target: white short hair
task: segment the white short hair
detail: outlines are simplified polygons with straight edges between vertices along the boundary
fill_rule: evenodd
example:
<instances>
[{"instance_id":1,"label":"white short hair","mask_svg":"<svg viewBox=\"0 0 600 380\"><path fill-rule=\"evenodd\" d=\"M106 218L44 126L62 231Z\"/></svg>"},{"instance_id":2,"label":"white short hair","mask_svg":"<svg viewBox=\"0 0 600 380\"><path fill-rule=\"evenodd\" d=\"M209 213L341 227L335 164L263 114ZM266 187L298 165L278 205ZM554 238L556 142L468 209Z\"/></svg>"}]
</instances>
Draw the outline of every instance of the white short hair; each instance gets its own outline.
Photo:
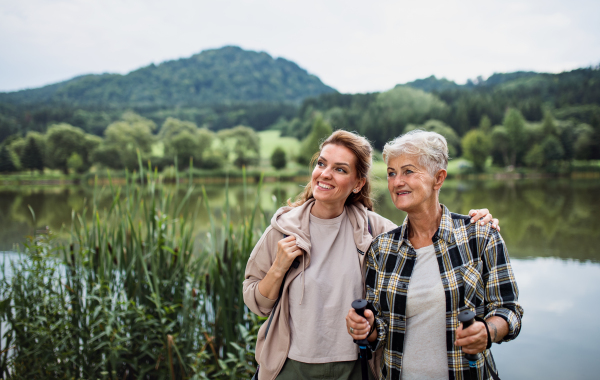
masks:
<instances>
[{"instance_id":1,"label":"white short hair","mask_svg":"<svg viewBox=\"0 0 600 380\"><path fill-rule=\"evenodd\" d=\"M441 169L447 169L448 161L448 148L446 140L442 135L434 132L419 130L413 130L392 140L385 145L383 151L383 158L386 164L389 165L389 161L404 154L418 156L420 164L426 167L428 172L433 176Z\"/></svg>"}]
</instances>

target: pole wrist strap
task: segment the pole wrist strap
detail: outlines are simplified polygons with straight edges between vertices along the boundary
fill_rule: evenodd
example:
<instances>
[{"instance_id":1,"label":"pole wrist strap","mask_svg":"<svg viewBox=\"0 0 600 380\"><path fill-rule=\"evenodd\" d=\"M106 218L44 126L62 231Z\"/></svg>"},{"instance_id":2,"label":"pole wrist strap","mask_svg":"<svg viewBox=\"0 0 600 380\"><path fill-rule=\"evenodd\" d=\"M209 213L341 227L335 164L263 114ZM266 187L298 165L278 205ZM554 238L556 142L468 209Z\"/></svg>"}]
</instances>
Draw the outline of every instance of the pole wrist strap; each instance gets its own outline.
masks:
<instances>
[{"instance_id":1,"label":"pole wrist strap","mask_svg":"<svg viewBox=\"0 0 600 380\"><path fill-rule=\"evenodd\" d=\"M475 320L483 323L486 329L487 335L487 341L486 350L491 348L492 344L491 336L487 322L482 318L477 316L474 317Z\"/></svg>"}]
</instances>

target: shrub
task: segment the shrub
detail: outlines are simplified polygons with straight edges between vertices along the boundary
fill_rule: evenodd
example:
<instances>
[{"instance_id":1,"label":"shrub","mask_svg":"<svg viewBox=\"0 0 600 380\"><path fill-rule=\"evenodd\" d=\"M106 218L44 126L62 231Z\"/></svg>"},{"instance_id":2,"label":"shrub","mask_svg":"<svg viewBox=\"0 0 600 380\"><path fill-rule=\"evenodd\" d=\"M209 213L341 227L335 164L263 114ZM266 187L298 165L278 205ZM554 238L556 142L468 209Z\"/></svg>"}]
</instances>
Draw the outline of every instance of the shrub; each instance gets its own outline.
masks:
<instances>
[{"instance_id":1,"label":"shrub","mask_svg":"<svg viewBox=\"0 0 600 380\"><path fill-rule=\"evenodd\" d=\"M285 152L281 147L277 147L273 152L271 156L271 164L275 169L279 170L285 168L287 164L287 161Z\"/></svg>"},{"instance_id":2,"label":"shrub","mask_svg":"<svg viewBox=\"0 0 600 380\"><path fill-rule=\"evenodd\" d=\"M492 145L490 139L483 131L477 130L471 130L463 137L462 142L463 156L473 163L474 167L477 172L483 172L487 158L490 154Z\"/></svg>"},{"instance_id":3,"label":"shrub","mask_svg":"<svg viewBox=\"0 0 600 380\"><path fill-rule=\"evenodd\" d=\"M81 157L81 156L74 152L70 156L67 161L67 168L75 172L80 173L84 170L81 169L85 166Z\"/></svg>"}]
</instances>

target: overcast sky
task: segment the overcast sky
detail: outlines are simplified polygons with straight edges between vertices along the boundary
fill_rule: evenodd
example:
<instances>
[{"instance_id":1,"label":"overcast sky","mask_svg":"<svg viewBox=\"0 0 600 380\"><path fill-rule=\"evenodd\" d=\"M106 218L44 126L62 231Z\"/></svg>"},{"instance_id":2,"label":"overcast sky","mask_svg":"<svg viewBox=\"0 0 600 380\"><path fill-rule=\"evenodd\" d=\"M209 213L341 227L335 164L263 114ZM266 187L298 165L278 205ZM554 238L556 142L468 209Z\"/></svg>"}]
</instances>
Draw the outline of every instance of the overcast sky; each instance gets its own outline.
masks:
<instances>
[{"instance_id":1,"label":"overcast sky","mask_svg":"<svg viewBox=\"0 0 600 380\"><path fill-rule=\"evenodd\" d=\"M523 70L556 72L600 64L600 0L457 1L453 0L372 1L302 0L211 0L0 0L0 92L40 86L68 79L81 74L111 72L123 74L145 65L189 56L205 49L231 45L267 53L294 61L327 84L343 92L365 92L386 90L397 84L433 75L462 83L479 75L486 77L493 73Z\"/></svg>"}]
</instances>

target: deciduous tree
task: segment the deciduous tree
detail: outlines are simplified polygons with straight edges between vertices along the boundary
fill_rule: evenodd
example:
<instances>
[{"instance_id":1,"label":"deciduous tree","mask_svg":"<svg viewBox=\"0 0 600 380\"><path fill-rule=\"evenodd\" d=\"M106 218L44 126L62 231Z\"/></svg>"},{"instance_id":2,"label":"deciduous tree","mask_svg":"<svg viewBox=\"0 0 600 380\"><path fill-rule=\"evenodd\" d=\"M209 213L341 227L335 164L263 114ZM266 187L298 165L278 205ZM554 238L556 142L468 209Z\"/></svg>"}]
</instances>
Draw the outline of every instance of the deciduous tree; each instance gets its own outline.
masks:
<instances>
[{"instance_id":1,"label":"deciduous tree","mask_svg":"<svg viewBox=\"0 0 600 380\"><path fill-rule=\"evenodd\" d=\"M67 161L73 153L77 153L83 160L87 164L88 145L86 139L86 134L79 128L64 123L52 126L48 129L47 138L47 148L50 167L62 170L67 175L68 171Z\"/></svg>"},{"instance_id":2,"label":"deciduous tree","mask_svg":"<svg viewBox=\"0 0 600 380\"><path fill-rule=\"evenodd\" d=\"M506 130L510 144L508 148L508 153L510 164L514 166L518 163L518 159L522 156L526 148L525 121L520 111L516 109L509 109L506 114L503 124Z\"/></svg>"},{"instance_id":3,"label":"deciduous tree","mask_svg":"<svg viewBox=\"0 0 600 380\"><path fill-rule=\"evenodd\" d=\"M278 146L273 152L271 156L271 164L275 169L280 170L286 167L287 163L286 154L285 152L282 148Z\"/></svg>"},{"instance_id":4,"label":"deciduous tree","mask_svg":"<svg viewBox=\"0 0 600 380\"><path fill-rule=\"evenodd\" d=\"M324 121L322 114L318 113L314 119L311 132L302 143L300 153L296 161L302 165L308 165L312 157L319 149L320 143L332 133L332 127Z\"/></svg>"},{"instance_id":5,"label":"deciduous tree","mask_svg":"<svg viewBox=\"0 0 600 380\"><path fill-rule=\"evenodd\" d=\"M472 162L476 171L480 173L484 171L486 161L490 154L491 150L491 139L481 130L476 129L470 131L462 138L463 156Z\"/></svg>"},{"instance_id":6,"label":"deciduous tree","mask_svg":"<svg viewBox=\"0 0 600 380\"><path fill-rule=\"evenodd\" d=\"M173 160L177 155L178 167L189 167L190 158L192 158L196 167L214 166L214 162L207 164L205 159L211 156L210 150L215 136L213 132L205 128L198 128L195 123L180 120L173 118L167 118L163 125L159 134L159 138L164 142L166 158Z\"/></svg>"},{"instance_id":7,"label":"deciduous tree","mask_svg":"<svg viewBox=\"0 0 600 380\"><path fill-rule=\"evenodd\" d=\"M257 164L260 156L260 140L258 134L251 128L244 126L238 126L234 128L220 131L218 136L222 143L224 149L228 156L233 155L233 163L239 168L246 166Z\"/></svg>"},{"instance_id":8,"label":"deciduous tree","mask_svg":"<svg viewBox=\"0 0 600 380\"><path fill-rule=\"evenodd\" d=\"M107 157L107 152L118 152L118 161L112 158L107 161L98 162L106 166L118 166L118 168L125 168L134 169L138 167L138 149L143 158L149 157L154 139L152 132L156 127L155 123L132 112L128 112L123 115L121 120L113 123L109 125L105 132L105 138L100 149L101 153L94 155L95 159L101 160Z\"/></svg>"}]
</instances>

